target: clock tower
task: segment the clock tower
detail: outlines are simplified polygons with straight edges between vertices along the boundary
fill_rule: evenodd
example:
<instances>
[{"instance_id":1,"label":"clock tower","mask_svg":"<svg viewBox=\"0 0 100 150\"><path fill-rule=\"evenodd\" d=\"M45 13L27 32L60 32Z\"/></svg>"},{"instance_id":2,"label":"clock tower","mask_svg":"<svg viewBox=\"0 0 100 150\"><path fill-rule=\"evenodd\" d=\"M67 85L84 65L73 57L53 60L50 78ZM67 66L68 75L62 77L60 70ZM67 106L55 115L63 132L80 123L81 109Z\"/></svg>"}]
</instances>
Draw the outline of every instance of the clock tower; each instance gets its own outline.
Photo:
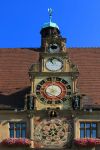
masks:
<instances>
[{"instance_id":1,"label":"clock tower","mask_svg":"<svg viewBox=\"0 0 100 150\"><path fill-rule=\"evenodd\" d=\"M34 104L34 113L33 117L34 123L34 129L33 134L34 148L55 149L60 148L62 149L66 147L70 147L73 136L73 126L72 111L75 106L79 107L78 103L76 103L78 104L73 106L73 98L77 92L77 87L78 69L76 65L71 62L68 55L66 45L66 39L61 36L59 28L57 24L52 22L52 10L50 7L49 11L50 22L44 24L40 32L41 34L41 50L39 54L39 63L35 64L32 64L31 69L30 67L29 73L31 80L31 95L33 96Z\"/></svg>"}]
</instances>

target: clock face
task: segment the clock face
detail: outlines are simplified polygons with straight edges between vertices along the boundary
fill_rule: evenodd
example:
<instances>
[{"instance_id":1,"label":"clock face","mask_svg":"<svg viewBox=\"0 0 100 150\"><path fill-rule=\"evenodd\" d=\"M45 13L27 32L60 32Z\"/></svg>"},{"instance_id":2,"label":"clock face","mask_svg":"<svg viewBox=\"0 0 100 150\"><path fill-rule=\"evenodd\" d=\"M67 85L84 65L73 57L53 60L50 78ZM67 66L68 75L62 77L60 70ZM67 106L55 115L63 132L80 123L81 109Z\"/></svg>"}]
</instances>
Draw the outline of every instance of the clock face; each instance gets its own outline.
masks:
<instances>
[{"instance_id":1,"label":"clock face","mask_svg":"<svg viewBox=\"0 0 100 150\"><path fill-rule=\"evenodd\" d=\"M39 99L42 103L51 104L60 104L67 101L70 97L71 93L71 87L66 80L63 79L58 77L50 77L48 78L47 78L38 83L37 87L36 88L36 94Z\"/></svg>"},{"instance_id":2,"label":"clock face","mask_svg":"<svg viewBox=\"0 0 100 150\"><path fill-rule=\"evenodd\" d=\"M48 96L55 97L59 96L61 94L62 90L59 85L55 84L51 84L53 85L49 85L46 90L46 93Z\"/></svg>"},{"instance_id":3,"label":"clock face","mask_svg":"<svg viewBox=\"0 0 100 150\"><path fill-rule=\"evenodd\" d=\"M51 57L53 58L49 58L46 63L46 68L51 71L55 71L59 70L63 67L63 63L62 60L59 59L59 58Z\"/></svg>"},{"instance_id":4,"label":"clock face","mask_svg":"<svg viewBox=\"0 0 100 150\"><path fill-rule=\"evenodd\" d=\"M49 52L53 53L58 52L59 52L60 49L58 44L54 43L53 43L49 45L49 50L48 48Z\"/></svg>"}]
</instances>

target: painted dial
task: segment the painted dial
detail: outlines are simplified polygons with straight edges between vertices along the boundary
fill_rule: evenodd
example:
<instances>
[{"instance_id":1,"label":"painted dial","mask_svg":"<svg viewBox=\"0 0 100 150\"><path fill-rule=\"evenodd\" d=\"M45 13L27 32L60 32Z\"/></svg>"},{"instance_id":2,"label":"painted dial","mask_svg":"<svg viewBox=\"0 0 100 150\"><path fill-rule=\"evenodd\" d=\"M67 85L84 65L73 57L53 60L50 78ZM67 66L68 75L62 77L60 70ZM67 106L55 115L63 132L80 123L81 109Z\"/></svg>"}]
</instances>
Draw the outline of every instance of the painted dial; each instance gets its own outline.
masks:
<instances>
[{"instance_id":1,"label":"painted dial","mask_svg":"<svg viewBox=\"0 0 100 150\"><path fill-rule=\"evenodd\" d=\"M51 81L49 82L45 82L45 83L42 87L40 91L41 95L47 99L53 101L55 101L59 99L59 100L63 97L64 97L67 91L67 89L64 84L60 82Z\"/></svg>"},{"instance_id":2,"label":"painted dial","mask_svg":"<svg viewBox=\"0 0 100 150\"><path fill-rule=\"evenodd\" d=\"M41 81L37 84L36 90L36 94L39 99L42 103L50 104L54 103L52 104L56 103L54 104L60 104L67 101L71 94L71 87L66 80L62 79L63 78L54 77L50 77L48 78L47 78Z\"/></svg>"},{"instance_id":3,"label":"painted dial","mask_svg":"<svg viewBox=\"0 0 100 150\"><path fill-rule=\"evenodd\" d=\"M49 52L53 53L58 52L59 52L60 49L58 44L54 43L53 43L49 45L49 50L48 48Z\"/></svg>"},{"instance_id":4,"label":"painted dial","mask_svg":"<svg viewBox=\"0 0 100 150\"><path fill-rule=\"evenodd\" d=\"M54 58L49 58L46 63L46 67L48 70L55 71L60 70L62 68L63 64L62 60L61 60L58 58L52 57Z\"/></svg>"},{"instance_id":5,"label":"painted dial","mask_svg":"<svg viewBox=\"0 0 100 150\"><path fill-rule=\"evenodd\" d=\"M51 85L47 87L46 91L47 95L53 97L51 96L56 96L60 95L62 90L61 89L59 86L55 85Z\"/></svg>"}]
</instances>

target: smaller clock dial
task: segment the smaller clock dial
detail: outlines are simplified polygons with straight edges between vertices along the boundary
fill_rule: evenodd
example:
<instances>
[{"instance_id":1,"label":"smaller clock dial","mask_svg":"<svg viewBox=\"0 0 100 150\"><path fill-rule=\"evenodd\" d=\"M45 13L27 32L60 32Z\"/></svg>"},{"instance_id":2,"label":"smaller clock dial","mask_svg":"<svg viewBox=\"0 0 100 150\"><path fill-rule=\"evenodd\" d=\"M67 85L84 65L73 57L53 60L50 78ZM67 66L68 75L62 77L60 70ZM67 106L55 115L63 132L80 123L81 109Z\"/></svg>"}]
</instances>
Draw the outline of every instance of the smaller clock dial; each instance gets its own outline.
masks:
<instances>
[{"instance_id":1,"label":"smaller clock dial","mask_svg":"<svg viewBox=\"0 0 100 150\"><path fill-rule=\"evenodd\" d=\"M46 63L46 68L51 71L55 71L60 70L63 66L63 61L62 60L58 58L52 57L53 58L49 58Z\"/></svg>"}]
</instances>

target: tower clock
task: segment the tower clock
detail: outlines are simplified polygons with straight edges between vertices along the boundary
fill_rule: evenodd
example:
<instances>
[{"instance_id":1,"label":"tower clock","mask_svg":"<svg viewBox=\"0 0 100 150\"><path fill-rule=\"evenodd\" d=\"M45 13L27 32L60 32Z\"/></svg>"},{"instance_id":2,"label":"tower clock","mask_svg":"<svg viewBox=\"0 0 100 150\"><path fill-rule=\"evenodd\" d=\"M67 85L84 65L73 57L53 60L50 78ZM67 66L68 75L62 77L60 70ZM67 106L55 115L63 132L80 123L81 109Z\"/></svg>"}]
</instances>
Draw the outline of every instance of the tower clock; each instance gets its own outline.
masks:
<instances>
[{"instance_id":1,"label":"tower clock","mask_svg":"<svg viewBox=\"0 0 100 150\"><path fill-rule=\"evenodd\" d=\"M40 34L41 32L41 50L39 54L39 63L35 64L32 65L29 71L29 73L31 80L31 92L34 97L34 109L37 113L38 114L34 113L35 130L34 131L34 139L38 144L38 148L55 148L55 149L63 147L68 144L71 140L72 135L71 137L72 131L73 133L71 119L68 119L67 112L71 111L73 109L72 106L72 99L73 95L76 91L77 90L76 85L78 75L78 71L77 66L73 65L69 58L66 47L65 48L66 43L66 39L61 36L59 28L55 22L54 24L51 20L52 15L52 11L50 8L49 12L50 18L50 22L46 23L42 28ZM56 118L53 117L56 116Z\"/></svg>"}]
</instances>

